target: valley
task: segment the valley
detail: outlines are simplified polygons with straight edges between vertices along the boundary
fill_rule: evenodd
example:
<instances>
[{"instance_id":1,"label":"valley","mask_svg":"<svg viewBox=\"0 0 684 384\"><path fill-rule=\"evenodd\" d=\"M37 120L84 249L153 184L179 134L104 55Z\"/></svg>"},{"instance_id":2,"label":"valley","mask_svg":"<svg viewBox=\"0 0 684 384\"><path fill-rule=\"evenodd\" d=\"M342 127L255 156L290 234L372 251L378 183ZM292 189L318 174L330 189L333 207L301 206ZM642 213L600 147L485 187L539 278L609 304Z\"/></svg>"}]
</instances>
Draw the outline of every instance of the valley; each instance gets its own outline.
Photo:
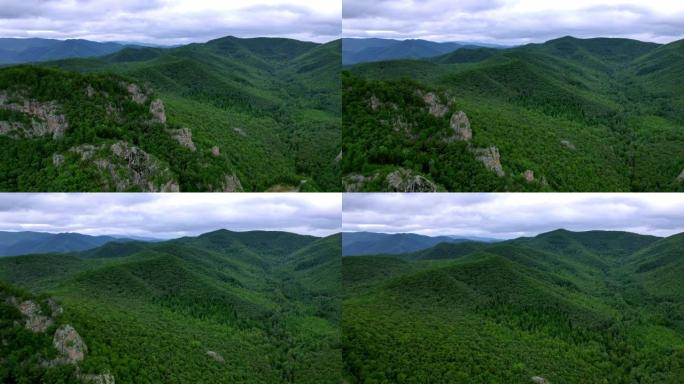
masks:
<instances>
[{"instance_id":1,"label":"valley","mask_svg":"<svg viewBox=\"0 0 684 384\"><path fill-rule=\"evenodd\" d=\"M343 354L345 378L349 383L449 383L491 382L523 383L680 383L684 378L684 306L682 284L684 238L682 234L662 238L625 232L603 231L576 232L557 230L530 237L492 243L470 242L452 244L442 243L424 250L396 255L360 256L343 257Z\"/></svg>"},{"instance_id":2,"label":"valley","mask_svg":"<svg viewBox=\"0 0 684 384\"><path fill-rule=\"evenodd\" d=\"M684 157L680 149L684 141L684 121L681 83L677 80L684 72L682 40L662 45L625 39L563 37L543 43L504 49L465 47L444 55L420 60L383 61L346 66L343 72L343 158L341 162L344 189L349 192L362 191L429 192L441 191L682 191L684 187Z\"/></svg>"}]
</instances>

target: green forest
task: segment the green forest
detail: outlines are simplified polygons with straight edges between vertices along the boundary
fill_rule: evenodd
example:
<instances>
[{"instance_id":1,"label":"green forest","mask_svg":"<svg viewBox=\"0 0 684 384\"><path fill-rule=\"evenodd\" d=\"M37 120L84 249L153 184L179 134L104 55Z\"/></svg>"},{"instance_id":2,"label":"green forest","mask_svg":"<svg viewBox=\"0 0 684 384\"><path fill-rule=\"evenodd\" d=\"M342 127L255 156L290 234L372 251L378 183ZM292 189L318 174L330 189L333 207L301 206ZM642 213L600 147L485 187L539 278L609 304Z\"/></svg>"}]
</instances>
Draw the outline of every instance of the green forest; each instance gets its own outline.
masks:
<instances>
[{"instance_id":1,"label":"green forest","mask_svg":"<svg viewBox=\"0 0 684 384\"><path fill-rule=\"evenodd\" d=\"M340 235L321 238L281 232L233 232L221 230L199 236L154 243L138 242L114 242L89 250L66 254L42 254L0 258L0 383L81 383L105 375L120 383L339 383L342 366L340 340ZM60 359L51 336L67 325L74 328L85 345L84 357L75 363L52 363ZM39 309L32 316L22 315L29 300ZM40 324L41 315L50 319L42 329L28 330L29 324Z\"/></svg>"},{"instance_id":2,"label":"green forest","mask_svg":"<svg viewBox=\"0 0 684 384\"><path fill-rule=\"evenodd\" d=\"M5 155L0 163L0 191L340 191L338 156L340 152L340 41L321 44L274 38L243 39L226 37L204 43L171 48L128 48L100 58L80 58L0 68L0 150Z\"/></svg>"},{"instance_id":3,"label":"green forest","mask_svg":"<svg viewBox=\"0 0 684 384\"><path fill-rule=\"evenodd\" d=\"M355 256L343 257L343 355L345 380L349 383L554 383L681 383L684 379L684 262L680 256L684 245L684 234L661 238L624 232L597 231L579 232L558 230L529 238L523 238L495 243L443 243L428 249L400 255Z\"/></svg>"},{"instance_id":4,"label":"green forest","mask_svg":"<svg viewBox=\"0 0 684 384\"><path fill-rule=\"evenodd\" d=\"M359 64L344 68L342 77L343 119L343 157L341 164L344 187L347 191L410 191L414 189L459 191L684 191L684 128L684 88L679 80L684 73L683 40L664 45L624 39L580 39L565 37L540 44L532 44L508 49L464 48L439 57L421 60L401 60ZM397 175L402 176L404 183L397 182Z\"/></svg>"}]
</instances>

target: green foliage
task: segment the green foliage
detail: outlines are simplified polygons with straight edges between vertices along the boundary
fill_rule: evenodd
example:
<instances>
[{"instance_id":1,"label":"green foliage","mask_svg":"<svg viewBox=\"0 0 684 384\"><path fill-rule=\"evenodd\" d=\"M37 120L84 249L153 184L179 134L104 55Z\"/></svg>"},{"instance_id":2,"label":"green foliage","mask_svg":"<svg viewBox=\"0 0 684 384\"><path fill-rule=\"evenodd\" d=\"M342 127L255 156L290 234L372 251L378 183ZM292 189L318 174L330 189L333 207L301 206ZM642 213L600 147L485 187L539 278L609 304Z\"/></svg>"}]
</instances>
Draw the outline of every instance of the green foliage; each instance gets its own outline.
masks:
<instances>
[{"instance_id":1,"label":"green foliage","mask_svg":"<svg viewBox=\"0 0 684 384\"><path fill-rule=\"evenodd\" d=\"M681 252L681 234L664 239L619 232L583 232L554 231L531 239L521 239L463 249L470 243L437 245L434 249L390 258L373 256L343 258L344 313L343 324L343 351L346 379L351 383L460 383L483 382L529 383L532 376L541 376L552 383L679 383L684 377L684 318L682 314L682 268L674 255ZM649 263L660 270L638 270ZM412 261L431 254L438 258Z\"/></svg>"}]
</instances>

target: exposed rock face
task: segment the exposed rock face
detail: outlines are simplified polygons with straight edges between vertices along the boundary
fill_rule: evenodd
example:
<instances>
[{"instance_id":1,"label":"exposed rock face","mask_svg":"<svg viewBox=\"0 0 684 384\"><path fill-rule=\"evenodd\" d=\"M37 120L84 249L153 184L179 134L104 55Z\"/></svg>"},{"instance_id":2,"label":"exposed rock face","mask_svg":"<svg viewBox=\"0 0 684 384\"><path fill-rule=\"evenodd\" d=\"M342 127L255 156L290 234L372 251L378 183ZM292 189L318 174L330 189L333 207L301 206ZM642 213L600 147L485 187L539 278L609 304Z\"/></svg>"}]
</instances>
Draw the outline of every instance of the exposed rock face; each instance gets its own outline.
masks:
<instances>
[{"instance_id":1,"label":"exposed rock face","mask_svg":"<svg viewBox=\"0 0 684 384\"><path fill-rule=\"evenodd\" d=\"M548 384L548 383L543 377L537 376L533 376L532 378L531 376L531 381L536 384Z\"/></svg>"},{"instance_id":2,"label":"exposed rock face","mask_svg":"<svg viewBox=\"0 0 684 384\"><path fill-rule=\"evenodd\" d=\"M7 103L9 97L4 92L0 98L0 109L10 110L26 114L31 117L30 128L19 122L0 121L0 134L4 134L14 136L37 137L50 135L55 139L63 136L65 132L68 128L68 124L65 116L58 113L58 105L54 102L42 102L17 96L18 102L14 103Z\"/></svg>"},{"instance_id":3,"label":"exposed rock face","mask_svg":"<svg viewBox=\"0 0 684 384\"><path fill-rule=\"evenodd\" d=\"M243 188L238 177L234 174L230 175L225 175L225 180L223 186L223 192L242 192Z\"/></svg>"},{"instance_id":4,"label":"exposed rock face","mask_svg":"<svg viewBox=\"0 0 684 384\"><path fill-rule=\"evenodd\" d=\"M148 97L147 94L136 84L133 83L125 85L125 86L131 97L133 101L139 104L143 104L147 101Z\"/></svg>"},{"instance_id":5,"label":"exposed rock face","mask_svg":"<svg viewBox=\"0 0 684 384\"><path fill-rule=\"evenodd\" d=\"M82 160L90 160L96 153L101 147L96 147L90 144L83 144L78 146L70 148L69 151L72 152L76 153L80 155Z\"/></svg>"},{"instance_id":6,"label":"exposed rock face","mask_svg":"<svg viewBox=\"0 0 684 384\"><path fill-rule=\"evenodd\" d=\"M476 159L481 162L489 169L495 172L497 176L501 177L505 176L500 160L500 155L497 147L493 146L492 147L481 149L475 149L474 152L476 155Z\"/></svg>"},{"instance_id":7,"label":"exposed rock face","mask_svg":"<svg viewBox=\"0 0 684 384\"><path fill-rule=\"evenodd\" d=\"M436 185L421 175L414 175L412 171L401 168L387 175L386 179L389 191L400 192L436 192Z\"/></svg>"},{"instance_id":8,"label":"exposed rock face","mask_svg":"<svg viewBox=\"0 0 684 384\"><path fill-rule=\"evenodd\" d=\"M562 140L560 141L561 145L570 150L576 150L576 148L574 144L568 140Z\"/></svg>"},{"instance_id":9,"label":"exposed rock face","mask_svg":"<svg viewBox=\"0 0 684 384\"><path fill-rule=\"evenodd\" d=\"M466 114L462 111L458 111L451 116L450 123L450 128L454 131L456 140L466 141L470 141L472 138L472 132L469 120Z\"/></svg>"},{"instance_id":10,"label":"exposed rock face","mask_svg":"<svg viewBox=\"0 0 684 384\"><path fill-rule=\"evenodd\" d=\"M163 102L159 99L154 99L150 104L149 110L153 117L153 121L158 123L165 124L167 119L165 113L165 108Z\"/></svg>"},{"instance_id":11,"label":"exposed rock face","mask_svg":"<svg viewBox=\"0 0 684 384\"><path fill-rule=\"evenodd\" d=\"M83 360L87 351L87 347L80 336L71 325L62 325L55 333L53 339L53 345L61 355L63 355L67 362L74 364Z\"/></svg>"},{"instance_id":12,"label":"exposed rock face","mask_svg":"<svg viewBox=\"0 0 684 384\"><path fill-rule=\"evenodd\" d=\"M63 314L63 309L53 298L49 298L48 300L47 298L47 304L52 312L51 315L54 319L54 317L58 317Z\"/></svg>"},{"instance_id":13,"label":"exposed rock face","mask_svg":"<svg viewBox=\"0 0 684 384\"><path fill-rule=\"evenodd\" d=\"M159 192L168 192L166 193L173 192L180 192L179 184L174 181L170 180L160 188Z\"/></svg>"},{"instance_id":14,"label":"exposed rock face","mask_svg":"<svg viewBox=\"0 0 684 384\"><path fill-rule=\"evenodd\" d=\"M428 107L430 114L436 117L440 118L444 116L448 111L448 107L440 103L439 98L435 93L431 92L424 94L420 91L418 91L419 96L421 96Z\"/></svg>"},{"instance_id":15,"label":"exposed rock face","mask_svg":"<svg viewBox=\"0 0 684 384\"><path fill-rule=\"evenodd\" d=\"M25 324L26 328L34 332L44 332L54 323L53 319L47 316L43 315L40 306L33 301L27 300L17 306L22 315L26 317Z\"/></svg>"},{"instance_id":16,"label":"exposed rock face","mask_svg":"<svg viewBox=\"0 0 684 384\"><path fill-rule=\"evenodd\" d=\"M535 181L534 172L531 170L526 170L523 175L525 179L528 183L534 182Z\"/></svg>"},{"instance_id":17,"label":"exposed rock face","mask_svg":"<svg viewBox=\"0 0 684 384\"><path fill-rule=\"evenodd\" d=\"M372 110L374 111L378 111L382 105L381 101L374 95L372 95L369 101L369 105Z\"/></svg>"},{"instance_id":18,"label":"exposed rock face","mask_svg":"<svg viewBox=\"0 0 684 384\"><path fill-rule=\"evenodd\" d=\"M335 162L340 162L342 160L343 156L343 152L341 150L338 155L335 158Z\"/></svg>"},{"instance_id":19,"label":"exposed rock face","mask_svg":"<svg viewBox=\"0 0 684 384\"><path fill-rule=\"evenodd\" d=\"M224 358L218 353L213 351L207 351L206 354L210 357L216 361L221 363L225 362Z\"/></svg>"},{"instance_id":20,"label":"exposed rock face","mask_svg":"<svg viewBox=\"0 0 684 384\"><path fill-rule=\"evenodd\" d=\"M114 376L108 373L101 374L78 374L79 379L85 383L102 384L115 384Z\"/></svg>"},{"instance_id":21,"label":"exposed rock face","mask_svg":"<svg viewBox=\"0 0 684 384\"><path fill-rule=\"evenodd\" d=\"M213 146L211 150L212 154L212 155L217 157L220 156L220 148L217 146Z\"/></svg>"},{"instance_id":22,"label":"exposed rock face","mask_svg":"<svg viewBox=\"0 0 684 384\"><path fill-rule=\"evenodd\" d=\"M85 91L86 94L89 98L93 98L96 94L96 92L94 88L93 88L91 84L88 84Z\"/></svg>"},{"instance_id":23,"label":"exposed rock face","mask_svg":"<svg viewBox=\"0 0 684 384\"><path fill-rule=\"evenodd\" d=\"M55 153L52 158L52 162L54 166L59 166L63 164L64 162L64 156L60 154Z\"/></svg>"},{"instance_id":24,"label":"exposed rock face","mask_svg":"<svg viewBox=\"0 0 684 384\"><path fill-rule=\"evenodd\" d=\"M175 139L183 146L189 149L194 152L196 148L192 140L192 132L187 128L180 128L182 129L168 130L168 131L172 136Z\"/></svg>"},{"instance_id":25,"label":"exposed rock face","mask_svg":"<svg viewBox=\"0 0 684 384\"><path fill-rule=\"evenodd\" d=\"M357 192L361 191L364 185L368 182L370 182L378 178L378 174L371 176L365 176L358 174L353 173L348 175L343 178L343 185L346 192Z\"/></svg>"},{"instance_id":26,"label":"exposed rock face","mask_svg":"<svg viewBox=\"0 0 684 384\"><path fill-rule=\"evenodd\" d=\"M679 182L680 182L684 181L684 170L682 170L682 171L679 176L678 176L676 180Z\"/></svg>"},{"instance_id":27,"label":"exposed rock face","mask_svg":"<svg viewBox=\"0 0 684 384\"><path fill-rule=\"evenodd\" d=\"M132 185L138 186L145 191L159 191L160 189L154 184L153 180L156 176L169 177L167 169L160 169L160 165L151 155L139 148L131 145L125 142L118 142L110 146L111 152L120 159L124 161L124 177L122 177L121 167L110 163L107 159L102 159L96 162L99 168L109 170L113 180L115 181L117 191L125 191Z\"/></svg>"}]
</instances>

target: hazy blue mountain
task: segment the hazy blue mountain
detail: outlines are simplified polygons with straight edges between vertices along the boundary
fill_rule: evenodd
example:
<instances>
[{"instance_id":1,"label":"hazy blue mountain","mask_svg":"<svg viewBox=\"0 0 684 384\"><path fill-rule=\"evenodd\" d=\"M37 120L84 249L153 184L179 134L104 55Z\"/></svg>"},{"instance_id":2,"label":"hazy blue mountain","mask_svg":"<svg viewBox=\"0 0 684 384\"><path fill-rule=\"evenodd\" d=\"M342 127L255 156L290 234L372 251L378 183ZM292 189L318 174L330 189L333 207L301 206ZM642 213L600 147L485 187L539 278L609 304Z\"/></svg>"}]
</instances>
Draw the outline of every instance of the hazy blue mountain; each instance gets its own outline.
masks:
<instances>
[{"instance_id":1,"label":"hazy blue mountain","mask_svg":"<svg viewBox=\"0 0 684 384\"><path fill-rule=\"evenodd\" d=\"M396 254L416 252L429 248L441 243L457 243L475 241L482 241L489 242L493 241L492 239L470 238L451 236L427 236L410 233L388 234L384 233L364 232L346 232L342 234L342 252L343 256L349 256L391 254Z\"/></svg>"},{"instance_id":2,"label":"hazy blue mountain","mask_svg":"<svg viewBox=\"0 0 684 384\"><path fill-rule=\"evenodd\" d=\"M25 232L0 232L0 257L5 256L11 256L29 254L67 252L71 252L82 251L98 247L110 242L116 242L127 241L130 239L117 238L110 236L93 236L76 233L61 233L57 234L27 231Z\"/></svg>"},{"instance_id":3,"label":"hazy blue mountain","mask_svg":"<svg viewBox=\"0 0 684 384\"><path fill-rule=\"evenodd\" d=\"M26 39L18 38L0 38L0 64L14 64L55 60L69 58L102 56L116 52L124 48L125 45L112 42L97 42L80 39L58 40L53 39L31 38Z\"/></svg>"}]
</instances>

